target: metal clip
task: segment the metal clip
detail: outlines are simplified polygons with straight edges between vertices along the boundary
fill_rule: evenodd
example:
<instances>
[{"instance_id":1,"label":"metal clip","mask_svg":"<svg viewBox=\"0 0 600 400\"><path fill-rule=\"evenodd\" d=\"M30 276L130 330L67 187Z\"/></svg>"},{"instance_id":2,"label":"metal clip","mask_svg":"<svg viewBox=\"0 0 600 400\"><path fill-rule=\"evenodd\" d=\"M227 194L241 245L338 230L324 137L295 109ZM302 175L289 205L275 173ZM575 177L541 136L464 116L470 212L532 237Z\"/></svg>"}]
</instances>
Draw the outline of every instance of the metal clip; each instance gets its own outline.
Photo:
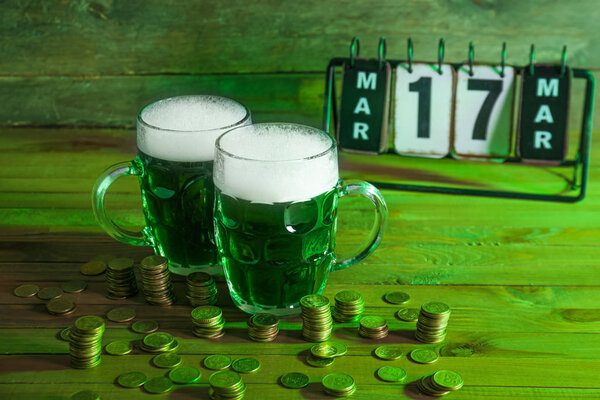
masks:
<instances>
[{"instance_id":1,"label":"metal clip","mask_svg":"<svg viewBox=\"0 0 600 400\"><path fill-rule=\"evenodd\" d=\"M530 61L529 67L529 71L530 75L534 75L534 66L535 52L535 48L534 44L531 44L530 51L529 61Z\"/></svg>"},{"instance_id":2,"label":"metal clip","mask_svg":"<svg viewBox=\"0 0 600 400\"><path fill-rule=\"evenodd\" d=\"M408 72L411 73L412 73L412 69L413 53L413 45L412 38L408 38L407 57L408 55Z\"/></svg>"},{"instance_id":3,"label":"metal clip","mask_svg":"<svg viewBox=\"0 0 600 400\"><path fill-rule=\"evenodd\" d=\"M501 54L501 65L500 76L503 77L505 76L504 72L506 61L506 56L507 52L506 47L506 42L503 42Z\"/></svg>"},{"instance_id":4,"label":"metal clip","mask_svg":"<svg viewBox=\"0 0 600 400\"><path fill-rule=\"evenodd\" d=\"M386 41L384 37L382 36L379 41L378 50L379 68L383 68L382 67L386 60L386 54L387 50L386 45Z\"/></svg>"},{"instance_id":5,"label":"metal clip","mask_svg":"<svg viewBox=\"0 0 600 400\"><path fill-rule=\"evenodd\" d=\"M353 67L355 64L355 57L359 57L360 51L360 45L359 40L357 37L353 37L350 47L350 65Z\"/></svg>"},{"instance_id":6,"label":"metal clip","mask_svg":"<svg viewBox=\"0 0 600 400\"><path fill-rule=\"evenodd\" d=\"M469 65L469 75L472 76L474 75L473 71L474 51L474 47L473 42L470 42L469 45L468 61Z\"/></svg>"},{"instance_id":7,"label":"metal clip","mask_svg":"<svg viewBox=\"0 0 600 400\"><path fill-rule=\"evenodd\" d=\"M566 70L566 63L567 51L567 47L568 46L564 45L562 53L561 62L561 79L564 75Z\"/></svg>"},{"instance_id":8,"label":"metal clip","mask_svg":"<svg viewBox=\"0 0 600 400\"><path fill-rule=\"evenodd\" d=\"M443 38L442 37L439 41L438 48L438 72L441 76L442 74L442 64L444 59L445 51L445 43Z\"/></svg>"}]
</instances>

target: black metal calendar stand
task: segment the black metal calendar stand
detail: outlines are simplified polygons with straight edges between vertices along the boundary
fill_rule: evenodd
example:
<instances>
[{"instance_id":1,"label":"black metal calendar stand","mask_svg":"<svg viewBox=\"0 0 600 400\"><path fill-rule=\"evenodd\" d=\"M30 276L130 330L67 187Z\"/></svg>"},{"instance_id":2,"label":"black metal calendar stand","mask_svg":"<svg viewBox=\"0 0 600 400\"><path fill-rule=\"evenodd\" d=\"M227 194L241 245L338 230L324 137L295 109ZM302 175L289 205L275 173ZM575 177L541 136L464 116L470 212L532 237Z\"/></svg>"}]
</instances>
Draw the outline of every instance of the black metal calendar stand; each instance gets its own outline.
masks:
<instances>
[{"instance_id":1,"label":"black metal calendar stand","mask_svg":"<svg viewBox=\"0 0 600 400\"><path fill-rule=\"evenodd\" d=\"M472 195L490 197L547 201L573 203L581 200L585 197L587 186L589 166L591 136L595 87L595 79L590 71L582 69L571 69L574 79L584 79L586 84L582 123L579 143L575 158L562 160L557 166L572 169L572 178L570 190L565 194L545 194L515 191L493 190L436 185L410 184L379 181L370 182L381 189L435 193ZM329 133L333 122L334 128L338 123L338 114L335 79L336 68L352 61L352 48L350 58L333 58L328 65L326 75L325 96L323 122L323 129ZM524 163L520 157L511 157L503 160L503 163ZM386 60L393 68L408 61L405 60ZM514 67L517 72L529 67ZM463 64L451 64L456 69ZM398 157L406 157L401 155L393 154Z\"/></svg>"}]
</instances>

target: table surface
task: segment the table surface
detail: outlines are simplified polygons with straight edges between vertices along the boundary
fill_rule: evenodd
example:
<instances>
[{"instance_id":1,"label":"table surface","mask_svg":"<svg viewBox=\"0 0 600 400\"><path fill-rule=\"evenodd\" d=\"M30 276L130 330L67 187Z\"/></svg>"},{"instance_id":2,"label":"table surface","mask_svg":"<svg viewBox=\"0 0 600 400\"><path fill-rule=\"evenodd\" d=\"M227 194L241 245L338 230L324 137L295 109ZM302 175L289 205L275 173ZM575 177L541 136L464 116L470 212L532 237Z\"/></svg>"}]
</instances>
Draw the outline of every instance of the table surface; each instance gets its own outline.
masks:
<instances>
[{"instance_id":1,"label":"table surface","mask_svg":"<svg viewBox=\"0 0 600 400\"><path fill-rule=\"evenodd\" d=\"M261 370L245 376L247 399L330 398L322 392L321 377L332 372L346 372L355 378L358 388L354 399L428 398L416 391L416 379L440 369L451 369L463 375L465 387L448 398L464 399L539 398L600 398L600 334L600 236L598 212L600 199L598 164L592 162L588 197L578 204L565 204L385 191L390 220L382 245L369 259L350 269L333 273L324 292L330 298L341 289L355 289L366 298L366 314L385 316L392 332L381 341L361 339L352 324L336 324L332 339L348 345L348 354L326 369L309 367L303 360L311 344L301 339L299 318L282 320L280 334L273 343L260 344L248 339L245 327L247 316L233 306L223 282L219 282L219 305L223 307L227 334L216 342L197 338L191 334L190 306L184 305L184 281L176 278L177 305L167 308L148 306L140 296L125 300L106 299L104 276L85 277L89 287L81 294L67 295L79 305L71 316L49 316L41 299L14 297L12 290L26 281L46 288L81 276L80 265L99 255L129 256L139 262L151 249L123 245L106 236L95 223L90 206L90 192L94 179L107 165L132 158L136 148L131 130L3 128L0 138L0 263L3 278L0 284L0 399L60 399L84 389L95 390L105 399L167 398L171 399L208 398L207 382L210 372L199 364L207 354L250 355L261 361ZM138 369L153 377L166 372L151 366L151 355L138 351L123 357L103 355L101 366L86 371L69 368L68 344L57 338L58 332L82 315L104 315L110 308L125 304L135 307L138 317L155 319L163 330L177 336L184 364L197 367L203 372L198 384L178 388L166 395L150 395L139 389L121 389L114 380L121 373ZM432 300L447 302L453 310L445 343L424 346L413 339L414 323L403 323L393 316L398 307L384 302L382 296L393 289L410 293L413 308ZM339 212L338 251L345 252L363 241L372 219L369 203L362 199L342 199ZM141 203L135 179L127 178L113 188L107 201L117 222L133 226L142 224ZM398 361L380 361L371 354L378 345L394 343L406 351L424 347L437 348L443 356L432 365L414 364L404 356ZM376 369L387 364L403 367L409 376L404 384L383 383L374 376ZM299 371L308 374L312 382L302 390L285 389L276 382L283 372ZM103 344L117 339L138 340L141 336L130 331L128 323L107 323ZM451 182L452 169L436 175ZM591 154L598 154L600 140L595 140Z\"/></svg>"}]
</instances>

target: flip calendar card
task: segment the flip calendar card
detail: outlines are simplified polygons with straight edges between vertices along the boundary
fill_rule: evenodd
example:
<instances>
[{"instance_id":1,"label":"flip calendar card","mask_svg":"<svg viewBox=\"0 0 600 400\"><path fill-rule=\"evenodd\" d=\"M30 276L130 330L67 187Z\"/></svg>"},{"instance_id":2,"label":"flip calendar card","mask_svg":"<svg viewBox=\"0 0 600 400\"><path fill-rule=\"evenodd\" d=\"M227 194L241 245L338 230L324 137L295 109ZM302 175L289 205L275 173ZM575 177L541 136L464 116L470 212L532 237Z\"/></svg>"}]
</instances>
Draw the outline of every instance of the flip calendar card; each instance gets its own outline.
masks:
<instances>
[{"instance_id":1,"label":"flip calendar card","mask_svg":"<svg viewBox=\"0 0 600 400\"><path fill-rule=\"evenodd\" d=\"M447 155L450 150L450 140L454 70L450 65L441 65L441 75L436 65L424 64L412 64L412 73L408 69L408 65L402 64L396 68L394 123L395 132L394 145L396 153L403 155L408 155L441 158Z\"/></svg>"},{"instance_id":2,"label":"flip calendar card","mask_svg":"<svg viewBox=\"0 0 600 400\"><path fill-rule=\"evenodd\" d=\"M571 72L567 67L562 75L560 69L553 66L544 66L536 65L532 75L529 68L524 68L522 74L521 100L519 121L517 154L525 160L531 160L553 162L560 162L565 158L567 150L568 130L568 118Z\"/></svg>"},{"instance_id":3,"label":"flip calendar card","mask_svg":"<svg viewBox=\"0 0 600 400\"><path fill-rule=\"evenodd\" d=\"M353 66L346 62L343 67L340 113L340 118L337 129L337 138L341 150L350 152L366 154L378 154L387 150L388 144L389 120L389 99L391 68L389 63L355 58Z\"/></svg>"},{"instance_id":4,"label":"flip calendar card","mask_svg":"<svg viewBox=\"0 0 600 400\"><path fill-rule=\"evenodd\" d=\"M506 158L510 153L511 132L515 74L513 67L504 66L504 76L499 75L500 67L478 65L472 67L473 74L469 75L469 66L463 66L458 70L455 100L454 150L457 155L467 157Z\"/></svg>"}]
</instances>

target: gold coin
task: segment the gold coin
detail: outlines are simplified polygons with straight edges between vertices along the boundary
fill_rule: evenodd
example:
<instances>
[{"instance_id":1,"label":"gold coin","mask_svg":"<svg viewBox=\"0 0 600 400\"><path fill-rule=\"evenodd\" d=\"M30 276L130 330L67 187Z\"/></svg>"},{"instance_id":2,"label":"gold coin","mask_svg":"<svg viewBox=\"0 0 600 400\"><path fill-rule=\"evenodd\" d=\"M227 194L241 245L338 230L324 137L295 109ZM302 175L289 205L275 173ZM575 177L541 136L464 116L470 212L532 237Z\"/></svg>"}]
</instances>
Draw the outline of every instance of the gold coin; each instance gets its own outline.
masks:
<instances>
[{"instance_id":1,"label":"gold coin","mask_svg":"<svg viewBox=\"0 0 600 400\"><path fill-rule=\"evenodd\" d=\"M80 280L73 280L65 282L61 285L61 288L64 292L69 293L77 293L81 292L86 289L87 285L86 281Z\"/></svg>"},{"instance_id":2,"label":"gold coin","mask_svg":"<svg viewBox=\"0 0 600 400\"><path fill-rule=\"evenodd\" d=\"M84 264L80 267L80 271L83 275L87 275L91 276L95 275L99 275L105 272L107 265L102 261L91 261Z\"/></svg>"},{"instance_id":3,"label":"gold coin","mask_svg":"<svg viewBox=\"0 0 600 400\"><path fill-rule=\"evenodd\" d=\"M38 298L42 299L43 300L50 300L58 297L62 295L63 293L62 289L61 289L57 287L48 287L40 290L37 294Z\"/></svg>"},{"instance_id":4,"label":"gold coin","mask_svg":"<svg viewBox=\"0 0 600 400\"><path fill-rule=\"evenodd\" d=\"M134 309L129 307L117 307L107 312L106 316L110 321L117 322L126 322L131 320L136 317L136 313Z\"/></svg>"},{"instance_id":5,"label":"gold coin","mask_svg":"<svg viewBox=\"0 0 600 400\"><path fill-rule=\"evenodd\" d=\"M72 301L63 297L55 298L49 301L46 305L47 310L52 314L59 315L63 315L71 312L75 310L76 306Z\"/></svg>"},{"instance_id":6,"label":"gold coin","mask_svg":"<svg viewBox=\"0 0 600 400\"><path fill-rule=\"evenodd\" d=\"M40 289L37 285L33 284L24 284L14 289L14 295L18 297L32 297L36 295L39 291Z\"/></svg>"}]
</instances>

